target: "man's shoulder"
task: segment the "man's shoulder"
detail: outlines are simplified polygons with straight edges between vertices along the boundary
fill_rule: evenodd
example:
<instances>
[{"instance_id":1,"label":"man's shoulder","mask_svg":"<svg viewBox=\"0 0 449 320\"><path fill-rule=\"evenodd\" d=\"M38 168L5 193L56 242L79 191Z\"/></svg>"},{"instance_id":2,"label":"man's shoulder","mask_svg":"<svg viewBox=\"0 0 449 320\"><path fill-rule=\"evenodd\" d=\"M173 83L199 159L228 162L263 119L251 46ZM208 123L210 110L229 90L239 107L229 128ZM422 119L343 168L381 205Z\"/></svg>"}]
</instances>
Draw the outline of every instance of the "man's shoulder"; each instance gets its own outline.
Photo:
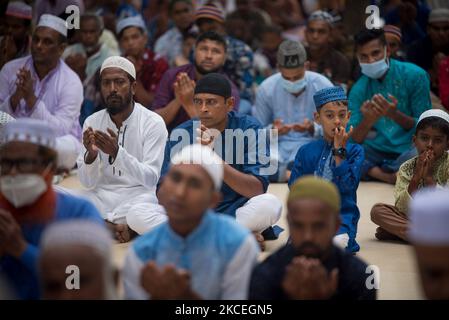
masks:
<instances>
[{"instance_id":1,"label":"man's shoulder","mask_svg":"<svg viewBox=\"0 0 449 320\"><path fill-rule=\"evenodd\" d=\"M10 76L13 74L15 75L16 72L27 63L30 58L29 54L28 56L20 58L14 59L6 63L1 70L1 71L6 73L7 74L9 79L13 78Z\"/></svg>"},{"instance_id":2,"label":"man's shoulder","mask_svg":"<svg viewBox=\"0 0 449 320\"><path fill-rule=\"evenodd\" d=\"M276 88L277 83L282 80L282 76L280 72L279 72L272 75L267 78L261 83L259 89L257 90L263 90L266 92L273 92Z\"/></svg>"},{"instance_id":3,"label":"man's shoulder","mask_svg":"<svg viewBox=\"0 0 449 320\"><path fill-rule=\"evenodd\" d=\"M153 229L145 234L141 235L133 242L132 247L137 256L143 261L146 261L150 259L155 255L158 245L159 241L167 238L165 233L166 233L168 226L168 222L164 222Z\"/></svg>"},{"instance_id":4,"label":"man's shoulder","mask_svg":"<svg viewBox=\"0 0 449 320\"><path fill-rule=\"evenodd\" d=\"M66 64L64 60L60 59L59 62L60 63L60 67L59 71L63 80L62 82L71 86L75 85L79 85L82 90L82 83L78 75Z\"/></svg>"},{"instance_id":5,"label":"man's shoulder","mask_svg":"<svg viewBox=\"0 0 449 320\"><path fill-rule=\"evenodd\" d=\"M102 109L102 110L97 111L92 114L86 118L85 123L85 125L90 125L97 122L101 121L107 114L107 110L106 109Z\"/></svg>"},{"instance_id":6,"label":"man's shoulder","mask_svg":"<svg viewBox=\"0 0 449 320\"><path fill-rule=\"evenodd\" d=\"M256 267L254 272L259 275L266 274L267 276L271 276L275 273L280 274L284 273L285 267L291 262L295 255L294 249L291 244L286 244L273 253L257 266Z\"/></svg>"},{"instance_id":7,"label":"man's shoulder","mask_svg":"<svg viewBox=\"0 0 449 320\"><path fill-rule=\"evenodd\" d=\"M83 198L74 196L66 193L56 192L57 202L57 208L59 209L58 216L60 218L68 219L73 218L83 218L90 219L98 221L102 221L101 217L96 208L87 200Z\"/></svg>"},{"instance_id":8,"label":"man's shoulder","mask_svg":"<svg viewBox=\"0 0 449 320\"><path fill-rule=\"evenodd\" d=\"M333 246L333 251L334 249L338 269L341 271L339 272L347 275L347 277L365 279L367 276L367 272L368 264L350 252L348 252L337 247Z\"/></svg>"},{"instance_id":9,"label":"man's shoulder","mask_svg":"<svg viewBox=\"0 0 449 320\"><path fill-rule=\"evenodd\" d=\"M305 76L307 79L307 83L313 87L313 89L318 90L323 89L321 88L333 86L329 79L322 75L316 72L312 71L306 71Z\"/></svg>"},{"instance_id":10,"label":"man's shoulder","mask_svg":"<svg viewBox=\"0 0 449 320\"><path fill-rule=\"evenodd\" d=\"M135 107L137 110L141 115L145 123L153 123L160 126L166 127L163 119L159 114L155 112L150 110L139 103L135 102Z\"/></svg>"},{"instance_id":11,"label":"man's shoulder","mask_svg":"<svg viewBox=\"0 0 449 320\"><path fill-rule=\"evenodd\" d=\"M163 78L175 79L177 74L182 72L189 73L194 66L191 64L187 64L182 66L169 68L164 74Z\"/></svg>"},{"instance_id":12,"label":"man's shoulder","mask_svg":"<svg viewBox=\"0 0 449 320\"><path fill-rule=\"evenodd\" d=\"M230 129L236 129L259 128L263 128L260 122L254 117L250 115L245 115L234 111L230 111L232 112L228 113L230 119L229 124L232 128Z\"/></svg>"},{"instance_id":13,"label":"man's shoulder","mask_svg":"<svg viewBox=\"0 0 449 320\"><path fill-rule=\"evenodd\" d=\"M390 58L391 64L397 71L397 72L401 74L399 75L401 78L406 77L410 79L414 78L418 76L425 76L427 75L426 71L417 65L413 63L391 59Z\"/></svg>"}]
</instances>

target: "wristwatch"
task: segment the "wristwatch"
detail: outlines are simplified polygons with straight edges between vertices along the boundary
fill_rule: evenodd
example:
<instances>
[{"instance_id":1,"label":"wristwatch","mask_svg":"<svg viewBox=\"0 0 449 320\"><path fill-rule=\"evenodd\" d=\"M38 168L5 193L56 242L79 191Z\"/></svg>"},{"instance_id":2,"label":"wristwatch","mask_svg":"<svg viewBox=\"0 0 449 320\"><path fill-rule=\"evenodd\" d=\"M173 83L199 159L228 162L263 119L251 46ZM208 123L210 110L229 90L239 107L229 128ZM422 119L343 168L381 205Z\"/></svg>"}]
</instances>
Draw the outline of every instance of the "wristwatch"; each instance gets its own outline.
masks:
<instances>
[{"instance_id":1,"label":"wristwatch","mask_svg":"<svg viewBox=\"0 0 449 320\"><path fill-rule=\"evenodd\" d=\"M332 151L332 155L334 156L337 156L342 159L346 159L347 151L345 148L341 147L337 149L334 148Z\"/></svg>"}]
</instances>

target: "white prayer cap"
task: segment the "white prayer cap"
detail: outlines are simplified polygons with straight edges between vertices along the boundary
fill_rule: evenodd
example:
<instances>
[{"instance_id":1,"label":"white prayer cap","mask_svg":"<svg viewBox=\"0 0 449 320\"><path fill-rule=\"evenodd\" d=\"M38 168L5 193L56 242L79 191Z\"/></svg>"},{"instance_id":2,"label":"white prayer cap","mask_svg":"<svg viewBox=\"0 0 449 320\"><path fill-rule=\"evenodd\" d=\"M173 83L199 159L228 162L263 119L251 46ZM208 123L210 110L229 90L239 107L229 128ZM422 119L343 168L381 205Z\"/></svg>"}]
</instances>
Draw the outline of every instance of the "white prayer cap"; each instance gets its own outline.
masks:
<instances>
[{"instance_id":1,"label":"white prayer cap","mask_svg":"<svg viewBox=\"0 0 449 320\"><path fill-rule=\"evenodd\" d=\"M55 149L56 142L56 138L55 133L51 127L46 123L44 121L30 118L20 118L15 121L9 122L6 124L3 130L3 143L6 143L16 141L26 142L43 146L48 148Z\"/></svg>"},{"instance_id":2,"label":"white prayer cap","mask_svg":"<svg viewBox=\"0 0 449 320\"><path fill-rule=\"evenodd\" d=\"M0 111L0 144L2 144L4 140L3 135L3 130L5 125L10 122L15 120L14 118L7 113Z\"/></svg>"},{"instance_id":3,"label":"white prayer cap","mask_svg":"<svg viewBox=\"0 0 449 320\"><path fill-rule=\"evenodd\" d=\"M38 23L37 27L48 27L58 32L64 36L65 37L67 37L67 25L66 21L61 18L58 17L50 14L42 14Z\"/></svg>"},{"instance_id":4,"label":"white prayer cap","mask_svg":"<svg viewBox=\"0 0 449 320\"><path fill-rule=\"evenodd\" d=\"M103 61L100 71L101 74L103 70L107 68L119 68L123 70L129 74L133 79L136 79L136 73L135 69L134 64L127 59L123 57L119 56L112 56Z\"/></svg>"},{"instance_id":5,"label":"white prayer cap","mask_svg":"<svg viewBox=\"0 0 449 320\"><path fill-rule=\"evenodd\" d=\"M216 190L220 190L222 183L223 178L224 170L223 160L210 148L206 146L199 144L186 145L181 151L180 151L171 158L172 165L183 164L196 164L202 166L210 176L215 186Z\"/></svg>"},{"instance_id":6,"label":"white prayer cap","mask_svg":"<svg viewBox=\"0 0 449 320\"><path fill-rule=\"evenodd\" d=\"M7 9L5 15L14 17L22 19L31 20L32 18L32 7L25 3L20 1L12 1L8 3Z\"/></svg>"},{"instance_id":7,"label":"white prayer cap","mask_svg":"<svg viewBox=\"0 0 449 320\"><path fill-rule=\"evenodd\" d=\"M146 31L146 27L145 23L140 15L136 15L136 16L129 17L122 19L117 23L116 30L116 34L119 35L125 28L130 27L136 27L141 28L145 33Z\"/></svg>"},{"instance_id":8,"label":"white prayer cap","mask_svg":"<svg viewBox=\"0 0 449 320\"><path fill-rule=\"evenodd\" d=\"M431 109L426 111L421 114L418 120L418 123L422 120L426 118L433 117L438 117L448 122L449 124L449 114L446 112L442 110L438 109Z\"/></svg>"},{"instance_id":9,"label":"white prayer cap","mask_svg":"<svg viewBox=\"0 0 449 320\"><path fill-rule=\"evenodd\" d=\"M410 219L409 238L411 242L426 245L440 245L449 246L449 188L426 188L415 193L410 204Z\"/></svg>"},{"instance_id":10,"label":"white prayer cap","mask_svg":"<svg viewBox=\"0 0 449 320\"><path fill-rule=\"evenodd\" d=\"M44 251L59 247L63 247L69 245L82 245L90 247L98 252L103 257L108 260L111 258L113 241L110 233L105 226L98 222L84 219L69 219L51 224L44 232L41 242L41 250Z\"/></svg>"}]
</instances>

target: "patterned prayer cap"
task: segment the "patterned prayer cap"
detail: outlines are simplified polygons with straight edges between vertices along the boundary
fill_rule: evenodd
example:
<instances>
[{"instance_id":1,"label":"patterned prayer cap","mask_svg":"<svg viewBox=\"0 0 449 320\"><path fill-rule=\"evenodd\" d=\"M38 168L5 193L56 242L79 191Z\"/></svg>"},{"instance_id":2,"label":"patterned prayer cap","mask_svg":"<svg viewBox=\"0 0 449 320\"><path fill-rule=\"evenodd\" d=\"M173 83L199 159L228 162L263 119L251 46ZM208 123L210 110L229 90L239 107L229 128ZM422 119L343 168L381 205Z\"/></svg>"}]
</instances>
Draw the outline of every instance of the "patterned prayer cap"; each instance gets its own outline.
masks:
<instances>
[{"instance_id":1,"label":"patterned prayer cap","mask_svg":"<svg viewBox=\"0 0 449 320\"><path fill-rule=\"evenodd\" d=\"M449 9L445 8L439 8L437 9L433 9L430 14L428 22L430 23L439 22L449 22Z\"/></svg>"},{"instance_id":2,"label":"patterned prayer cap","mask_svg":"<svg viewBox=\"0 0 449 320\"><path fill-rule=\"evenodd\" d=\"M196 20L203 18L210 19L217 21L224 24L225 18L223 11L213 5L206 5L201 7L196 11L195 17L195 21Z\"/></svg>"},{"instance_id":3,"label":"patterned prayer cap","mask_svg":"<svg viewBox=\"0 0 449 320\"><path fill-rule=\"evenodd\" d=\"M327 103L335 101L346 101L347 97L343 88L339 86L336 86L332 87L324 88L315 93L313 97L316 108L318 109L320 108Z\"/></svg>"},{"instance_id":4,"label":"patterned prayer cap","mask_svg":"<svg viewBox=\"0 0 449 320\"><path fill-rule=\"evenodd\" d=\"M22 19L31 20L32 18L32 7L23 2L19 1L13 1L8 3L7 9L5 13L5 15L14 17Z\"/></svg>"},{"instance_id":5,"label":"patterned prayer cap","mask_svg":"<svg viewBox=\"0 0 449 320\"><path fill-rule=\"evenodd\" d=\"M327 23L331 26L333 25L334 21L334 17L329 13L325 11L320 10L316 10L318 11L314 11L310 16L309 15L308 22L313 21L323 21Z\"/></svg>"},{"instance_id":6,"label":"patterned prayer cap","mask_svg":"<svg viewBox=\"0 0 449 320\"><path fill-rule=\"evenodd\" d=\"M383 29L385 34L389 34L395 36L400 42L402 38L402 36L401 29L393 25L385 25Z\"/></svg>"},{"instance_id":7,"label":"patterned prayer cap","mask_svg":"<svg viewBox=\"0 0 449 320\"><path fill-rule=\"evenodd\" d=\"M295 41L289 40L284 40L280 45L277 53L277 57L278 65L284 68L291 69L301 67L303 67L307 59L307 55L304 46L300 43Z\"/></svg>"},{"instance_id":8,"label":"patterned prayer cap","mask_svg":"<svg viewBox=\"0 0 449 320\"><path fill-rule=\"evenodd\" d=\"M30 118L21 118L14 121L10 122L5 125L3 133L4 137L4 143L7 143L15 141L26 142L42 146L53 149L55 149L56 142L56 138L55 133L51 127L46 123L44 121Z\"/></svg>"}]
</instances>

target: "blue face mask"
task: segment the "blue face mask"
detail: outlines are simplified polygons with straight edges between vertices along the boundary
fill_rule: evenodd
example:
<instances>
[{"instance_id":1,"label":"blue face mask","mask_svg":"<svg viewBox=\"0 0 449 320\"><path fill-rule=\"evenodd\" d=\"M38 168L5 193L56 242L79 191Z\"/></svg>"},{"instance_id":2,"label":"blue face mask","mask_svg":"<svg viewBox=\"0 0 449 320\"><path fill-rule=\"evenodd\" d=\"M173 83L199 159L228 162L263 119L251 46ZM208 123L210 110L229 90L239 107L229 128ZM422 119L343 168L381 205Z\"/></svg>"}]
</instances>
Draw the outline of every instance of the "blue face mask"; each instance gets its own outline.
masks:
<instances>
[{"instance_id":1,"label":"blue face mask","mask_svg":"<svg viewBox=\"0 0 449 320\"><path fill-rule=\"evenodd\" d=\"M304 78L298 80L294 82L282 78L282 85L284 89L288 92L292 94L296 94L303 90L306 86L307 84L307 80L304 76Z\"/></svg>"},{"instance_id":2,"label":"blue face mask","mask_svg":"<svg viewBox=\"0 0 449 320\"><path fill-rule=\"evenodd\" d=\"M371 63L361 63L360 61L361 72L368 77L374 79L378 79L382 77L387 71L389 67L389 64L387 63L386 56L386 47L385 50L384 59Z\"/></svg>"}]
</instances>

